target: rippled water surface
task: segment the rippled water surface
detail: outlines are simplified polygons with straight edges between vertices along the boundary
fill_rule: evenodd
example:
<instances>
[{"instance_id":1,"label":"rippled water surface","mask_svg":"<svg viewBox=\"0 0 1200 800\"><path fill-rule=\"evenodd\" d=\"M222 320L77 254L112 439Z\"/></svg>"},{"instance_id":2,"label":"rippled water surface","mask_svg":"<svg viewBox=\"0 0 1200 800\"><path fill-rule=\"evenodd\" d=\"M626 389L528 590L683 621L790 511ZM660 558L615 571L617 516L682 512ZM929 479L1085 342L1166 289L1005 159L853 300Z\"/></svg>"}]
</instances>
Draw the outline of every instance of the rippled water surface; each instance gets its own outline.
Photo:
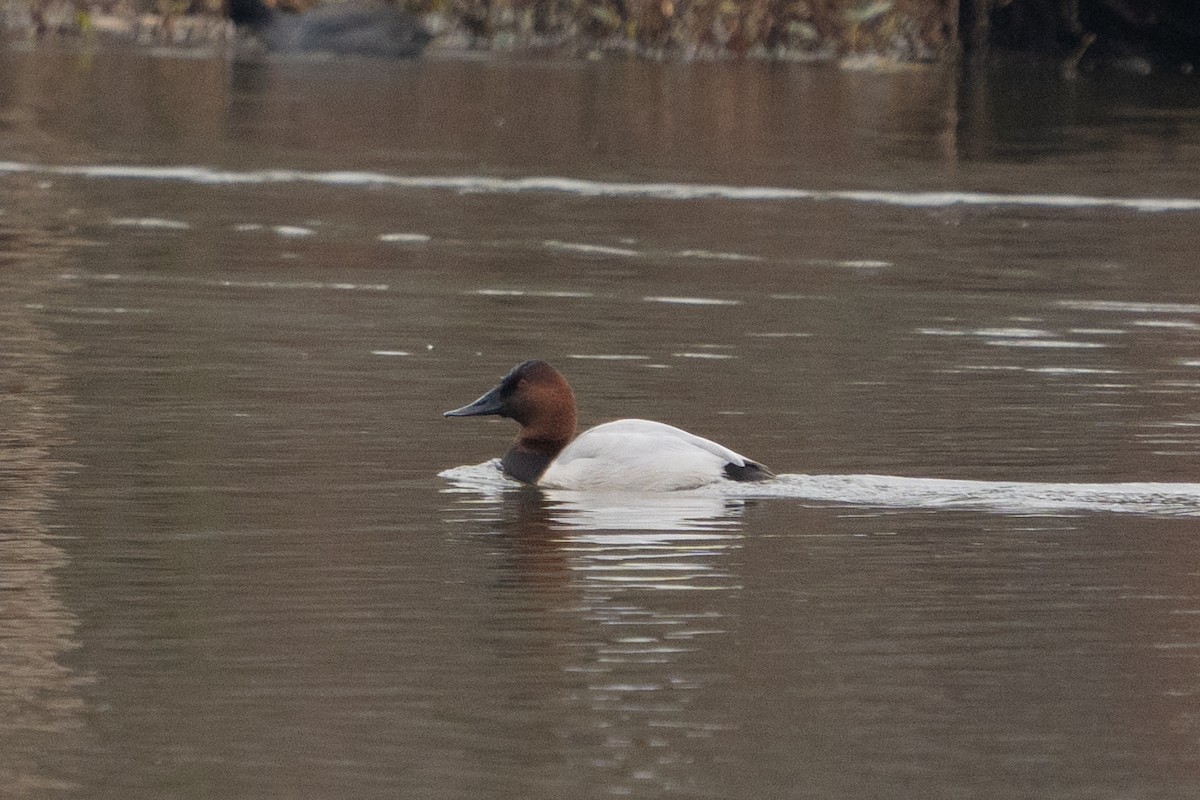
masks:
<instances>
[{"instance_id":1,"label":"rippled water surface","mask_svg":"<svg viewBox=\"0 0 1200 800\"><path fill-rule=\"evenodd\" d=\"M0 782L9 797L152 798L1193 798L1200 795L1200 115L1197 82L1085 76L1070 84L1009 72L962 82L932 69L876 74L797 66L437 60L401 65L283 61L253 66L200 57L11 50L0 53ZM517 490L489 464L515 432L510 421L441 419L531 356L554 362L573 382L585 426L626 415L660 419L723 442L780 472L779 481L653 496Z\"/></svg>"}]
</instances>

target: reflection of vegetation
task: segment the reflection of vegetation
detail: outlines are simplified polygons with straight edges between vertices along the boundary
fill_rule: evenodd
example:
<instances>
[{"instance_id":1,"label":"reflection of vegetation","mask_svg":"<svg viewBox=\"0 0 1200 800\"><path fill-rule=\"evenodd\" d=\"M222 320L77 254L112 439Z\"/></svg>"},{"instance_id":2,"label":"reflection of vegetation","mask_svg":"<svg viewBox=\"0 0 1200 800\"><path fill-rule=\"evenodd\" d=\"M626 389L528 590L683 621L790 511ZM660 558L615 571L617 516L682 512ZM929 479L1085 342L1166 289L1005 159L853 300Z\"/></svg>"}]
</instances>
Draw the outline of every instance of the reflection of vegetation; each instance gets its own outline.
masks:
<instances>
[{"instance_id":1,"label":"reflection of vegetation","mask_svg":"<svg viewBox=\"0 0 1200 800\"><path fill-rule=\"evenodd\" d=\"M55 271L57 246L37 230L19 230L10 224L0 228L0 338L5 344L0 359L0 644L0 782L6 798L40 798L72 788L70 783L61 779L56 753L77 746L83 707L78 691L81 681L60 659L75 646L77 619L61 598L58 574L67 561L42 515L53 505L65 465L55 457L55 448L64 442L61 390L61 346L42 322L42 301ZM8 199L26 199L18 189Z\"/></svg>"}]
</instances>

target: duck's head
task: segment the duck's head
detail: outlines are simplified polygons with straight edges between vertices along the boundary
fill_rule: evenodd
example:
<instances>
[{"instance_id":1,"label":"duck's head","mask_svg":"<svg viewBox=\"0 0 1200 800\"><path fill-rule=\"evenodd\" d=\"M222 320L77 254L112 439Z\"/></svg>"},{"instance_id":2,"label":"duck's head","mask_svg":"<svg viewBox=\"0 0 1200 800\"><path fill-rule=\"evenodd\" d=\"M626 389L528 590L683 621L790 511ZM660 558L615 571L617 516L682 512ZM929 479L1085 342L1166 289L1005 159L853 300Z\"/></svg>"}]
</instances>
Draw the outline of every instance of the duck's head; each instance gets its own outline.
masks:
<instances>
[{"instance_id":1,"label":"duck's head","mask_svg":"<svg viewBox=\"0 0 1200 800\"><path fill-rule=\"evenodd\" d=\"M522 425L522 438L570 438L574 435L576 414L574 395L564 376L549 364L540 360L529 360L515 366L496 386L468 405L443 413L447 417L460 417L494 415L512 419Z\"/></svg>"},{"instance_id":2,"label":"duck's head","mask_svg":"<svg viewBox=\"0 0 1200 800\"><path fill-rule=\"evenodd\" d=\"M528 484L535 484L550 463L574 437L576 422L575 397L563 375L544 361L530 360L517 365L496 386L468 405L443 413L448 417L495 415L512 419L522 425L517 439L501 459L503 471L507 475Z\"/></svg>"}]
</instances>

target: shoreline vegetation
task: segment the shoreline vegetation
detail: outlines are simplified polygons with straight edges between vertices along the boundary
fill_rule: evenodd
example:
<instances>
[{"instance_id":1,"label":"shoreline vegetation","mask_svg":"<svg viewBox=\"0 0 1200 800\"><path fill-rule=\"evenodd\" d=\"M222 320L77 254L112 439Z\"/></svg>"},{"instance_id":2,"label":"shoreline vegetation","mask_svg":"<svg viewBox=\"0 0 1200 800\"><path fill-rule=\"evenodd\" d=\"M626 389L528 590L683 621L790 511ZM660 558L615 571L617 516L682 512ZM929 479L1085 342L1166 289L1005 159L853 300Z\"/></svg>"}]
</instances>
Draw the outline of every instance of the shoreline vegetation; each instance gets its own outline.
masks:
<instances>
[{"instance_id":1,"label":"shoreline vegetation","mask_svg":"<svg viewBox=\"0 0 1200 800\"><path fill-rule=\"evenodd\" d=\"M400 0L396 4L418 17L435 37L429 51L483 51L556 55L588 58L624 56L676 61L751 59L808 62L836 62L848 67L884 69L957 60L980 61L996 54L1017 53L1058 64L1064 76L1083 70L1113 68L1136 74L1167 73L1191 75L1200 63L1200 0L828 0ZM110 44L192 47L232 47L240 38L228 21L225 0L0 0L0 26L9 38L33 40L74 37ZM273 0L283 12L300 12L339 0Z\"/></svg>"}]
</instances>

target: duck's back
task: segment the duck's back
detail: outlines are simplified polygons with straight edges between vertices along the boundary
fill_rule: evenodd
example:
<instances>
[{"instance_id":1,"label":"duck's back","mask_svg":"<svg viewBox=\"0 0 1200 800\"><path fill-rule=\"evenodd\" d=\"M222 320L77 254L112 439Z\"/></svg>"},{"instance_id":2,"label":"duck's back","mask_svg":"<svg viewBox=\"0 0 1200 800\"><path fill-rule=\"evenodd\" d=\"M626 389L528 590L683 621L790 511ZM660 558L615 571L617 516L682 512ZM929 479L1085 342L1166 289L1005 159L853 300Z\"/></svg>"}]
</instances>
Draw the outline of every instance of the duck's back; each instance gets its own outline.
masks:
<instances>
[{"instance_id":1,"label":"duck's back","mask_svg":"<svg viewBox=\"0 0 1200 800\"><path fill-rule=\"evenodd\" d=\"M569 444L549 466L538 481L541 486L569 489L598 489L660 491L692 488L725 479L742 480L758 480L772 477L771 473L760 465L719 444L663 423L637 419L625 419L604 424L585 431Z\"/></svg>"}]
</instances>

